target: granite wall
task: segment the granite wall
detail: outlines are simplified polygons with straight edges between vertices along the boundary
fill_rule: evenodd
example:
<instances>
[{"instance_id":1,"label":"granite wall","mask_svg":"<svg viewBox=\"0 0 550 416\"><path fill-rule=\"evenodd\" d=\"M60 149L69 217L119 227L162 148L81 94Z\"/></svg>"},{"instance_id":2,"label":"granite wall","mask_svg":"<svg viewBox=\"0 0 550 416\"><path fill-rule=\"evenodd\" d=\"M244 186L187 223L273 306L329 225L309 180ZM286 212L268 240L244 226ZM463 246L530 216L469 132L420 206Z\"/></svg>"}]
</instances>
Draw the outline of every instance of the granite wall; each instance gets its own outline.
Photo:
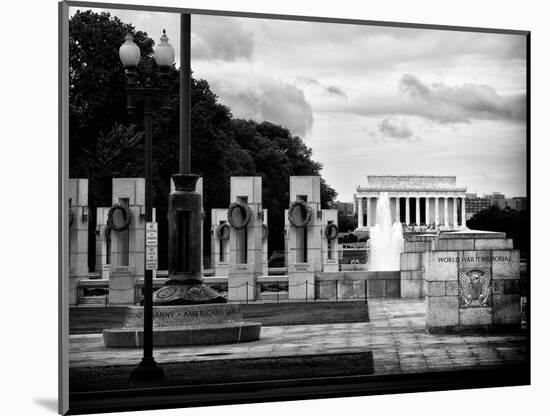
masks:
<instances>
[{"instance_id":1,"label":"granite wall","mask_svg":"<svg viewBox=\"0 0 550 416\"><path fill-rule=\"evenodd\" d=\"M492 329L506 325L520 325L521 319L520 292L520 264L519 251L513 249L512 240L506 238L504 233L479 232L469 230L462 232L443 234L432 242L432 250L422 253L422 264L426 286L426 325L429 332L450 332L464 330L481 330Z\"/></svg>"}]
</instances>

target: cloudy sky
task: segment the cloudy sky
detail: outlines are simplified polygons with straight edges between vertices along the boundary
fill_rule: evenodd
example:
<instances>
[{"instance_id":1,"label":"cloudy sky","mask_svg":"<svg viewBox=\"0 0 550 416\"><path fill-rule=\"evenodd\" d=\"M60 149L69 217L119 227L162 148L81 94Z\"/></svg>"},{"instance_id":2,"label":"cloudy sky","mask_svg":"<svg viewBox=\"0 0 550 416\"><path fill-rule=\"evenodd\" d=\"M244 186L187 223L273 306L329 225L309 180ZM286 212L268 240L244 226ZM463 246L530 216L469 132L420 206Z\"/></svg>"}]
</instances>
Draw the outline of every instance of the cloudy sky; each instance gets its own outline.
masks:
<instances>
[{"instance_id":1,"label":"cloudy sky","mask_svg":"<svg viewBox=\"0 0 550 416\"><path fill-rule=\"evenodd\" d=\"M230 107L234 116L286 125L313 149L314 159L324 163L323 176L339 192L338 200L350 201L357 185L365 184L367 174L407 174L456 175L458 183L472 192L487 193L498 191L510 196L524 196L526 192L526 122L525 118L526 88L526 52L524 38L519 36L445 31L207 16L192 16L192 68L195 77L206 79L222 102ZM156 41L165 27L176 52L179 46L179 15L122 11L110 11L148 34Z\"/></svg>"}]
</instances>

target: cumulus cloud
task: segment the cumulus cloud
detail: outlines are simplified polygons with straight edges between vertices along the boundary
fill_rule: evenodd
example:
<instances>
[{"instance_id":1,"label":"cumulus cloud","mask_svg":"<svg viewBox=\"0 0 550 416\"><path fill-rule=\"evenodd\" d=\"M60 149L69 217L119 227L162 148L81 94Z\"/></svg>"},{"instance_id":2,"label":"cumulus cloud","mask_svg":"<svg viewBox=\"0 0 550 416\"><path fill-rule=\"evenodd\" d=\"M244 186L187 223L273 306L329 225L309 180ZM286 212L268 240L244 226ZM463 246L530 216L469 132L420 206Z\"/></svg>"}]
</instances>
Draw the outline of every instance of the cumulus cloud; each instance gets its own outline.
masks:
<instances>
[{"instance_id":1,"label":"cumulus cloud","mask_svg":"<svg viewBox=\"0 0 550 416\"><path fill-rule=\"evenodd\" d=\"M413 138L414 133L411 128L410 128L406 119L402 119L400 120L394 117L386 117L379 123L378 127L383 136L390 138L401 140L407 140Z\"/></svg>"},{"instance_id":2,"label":"cumulus cloud","mask_svg":"<svg viewBox=\"0 0 550 416\"><path fill-rule=\"evenodd\" d=\"M310 87L327 95L332 96L339 97L347 99L347 95L342 88L334 85L326 85L322 83L316 79L302 76L297 79L297 84L303 86Z\"/></svg>"},{"instance_id":3,"label":"cumulus cloud","mask_svg":"<svg viewBox=\"0 0 550 416\"><path fill-rule=\"evenodd\" d=\"M399 89L405 98L411 101L416 105L409 107L413 114L423 116L442 123L467 122L473 119L482 120L486 119L499 120L512 120L525 119L525 100L521 95L506 98L499 95L494 89L487 85L468 83L457 86L451 86L440 83L427 84L411 74L404 74L399 83Z\"/></svg>"},{"instance_id":4,"label":"cumulus cloud","mask_svg":"<svg viewBox=\"0 0 550 416\"><path fill-rule=\"evenodd\" d=\"M326 90L330 95L339 96L340 96L347 99L347 96L345 92L340 87L334 86L331 85L326 88Z\"/></svg>"},{"instance_id":5,"label":"cumulus cloud","mask_svg":"<svg viewBox=\"0 0 550 416\"><path fill-rule=\"evenodd\" d=\"M336 109L328 106L324 108L339 112L351 112L355 114L366 116L416 116L428 119L442 124L467 123L478 120L487 120L525 123L526 111L526 94L523 92L505 95L498 93L493 87L483 84L465 83L454 86L441 83L428 83L411 74L404 74L398 82L398 93L365 92L355 98L348 105L341 105Z\"/></svg>"},{"instance_id":6,"label":"cumulus cloud","mask_svg":"<svg viewBox=\"0 0 550 416\"><path fill-rule=\"evenodd\" d=\"M219 96L221 101L230 107L234 116L239 118L252 119L256 121L268 121L286 126L295 134L304 136L311 131L313 120L312 109L305 97L303 90L292 84L265 76L241 80L234 78L222 80L216 80L212 82L212 90Z\"/></svg>"},{"instance_id":7,"label":"cumulus cloud","mask_svg":"<svg viewBox=\"0 0 550 416\"><path fill-rule=\"evenodd\" d=\"M252 58L254 53L254 37L252 32L246 28L241 19L225 17L219 17L214 21L206 16L194 16L192 39L192 59L205 60L217 60L230 62L241 59L248 60Z\"/></svg>"}]
</instances>

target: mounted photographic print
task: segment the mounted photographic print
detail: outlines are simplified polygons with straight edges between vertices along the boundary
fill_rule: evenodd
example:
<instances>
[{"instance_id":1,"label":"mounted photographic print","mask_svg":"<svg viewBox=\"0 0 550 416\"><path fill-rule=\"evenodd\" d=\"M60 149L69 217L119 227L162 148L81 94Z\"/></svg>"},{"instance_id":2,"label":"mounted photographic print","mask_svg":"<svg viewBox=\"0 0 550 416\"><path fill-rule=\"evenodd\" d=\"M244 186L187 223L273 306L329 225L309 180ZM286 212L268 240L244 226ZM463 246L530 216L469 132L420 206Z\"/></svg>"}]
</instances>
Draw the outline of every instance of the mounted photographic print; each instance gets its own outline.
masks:
<instances>
[{"instance_id":1,"label":"mounted photographic print","mask_svg":"<svg viewBox=\"0 0 550 416\"><path fill-rule=\"evenodd\" d=\"M529 332L530 227L529 192L529 32L489 29L93 3L60 2L60 238L60 413L68 414L501 386L525 385L530 383Z\"/></svg>"}]
</instances>

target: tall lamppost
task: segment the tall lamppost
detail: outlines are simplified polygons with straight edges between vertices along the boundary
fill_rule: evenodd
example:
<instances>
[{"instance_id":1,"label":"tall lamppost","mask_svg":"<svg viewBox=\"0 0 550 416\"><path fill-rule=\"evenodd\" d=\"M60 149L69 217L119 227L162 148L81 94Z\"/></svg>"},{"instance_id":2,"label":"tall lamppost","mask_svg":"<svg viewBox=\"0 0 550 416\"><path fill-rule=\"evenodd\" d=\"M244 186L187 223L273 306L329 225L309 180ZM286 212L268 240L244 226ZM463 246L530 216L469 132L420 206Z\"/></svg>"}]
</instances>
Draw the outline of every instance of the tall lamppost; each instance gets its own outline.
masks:
<instances>
[{"instance_id":1,"label":"tall lamppost","mask_svg":"<svg viewBox=\"0 0 550 416\"><path fill-rule=\"evenodd\" d=\"M169 42L164 29L159 44L154 49L154 57L159 70L159 80L157 88L153 86L149 77L143 86L138 82L137 66L141 58L139 47L134 43L132 34L127 35L124 43L119 50L119 55L126 72L127 90L127 108L130 112L135 110L137 100L143 100L143 107L145 134L145 218L146 222L152 222L152 111L154 102L160 102L162 108L168 108L169 90L169 69L174 64L175 52ZM137 380L154 380L162 378L164 374L163 370L157 364L153 356L153 272L146 267L144 278L144 291L143 312L144 320L143 343L143 357L139 365L131 372L131 378Z\"/></svg>"}]
</instances>

